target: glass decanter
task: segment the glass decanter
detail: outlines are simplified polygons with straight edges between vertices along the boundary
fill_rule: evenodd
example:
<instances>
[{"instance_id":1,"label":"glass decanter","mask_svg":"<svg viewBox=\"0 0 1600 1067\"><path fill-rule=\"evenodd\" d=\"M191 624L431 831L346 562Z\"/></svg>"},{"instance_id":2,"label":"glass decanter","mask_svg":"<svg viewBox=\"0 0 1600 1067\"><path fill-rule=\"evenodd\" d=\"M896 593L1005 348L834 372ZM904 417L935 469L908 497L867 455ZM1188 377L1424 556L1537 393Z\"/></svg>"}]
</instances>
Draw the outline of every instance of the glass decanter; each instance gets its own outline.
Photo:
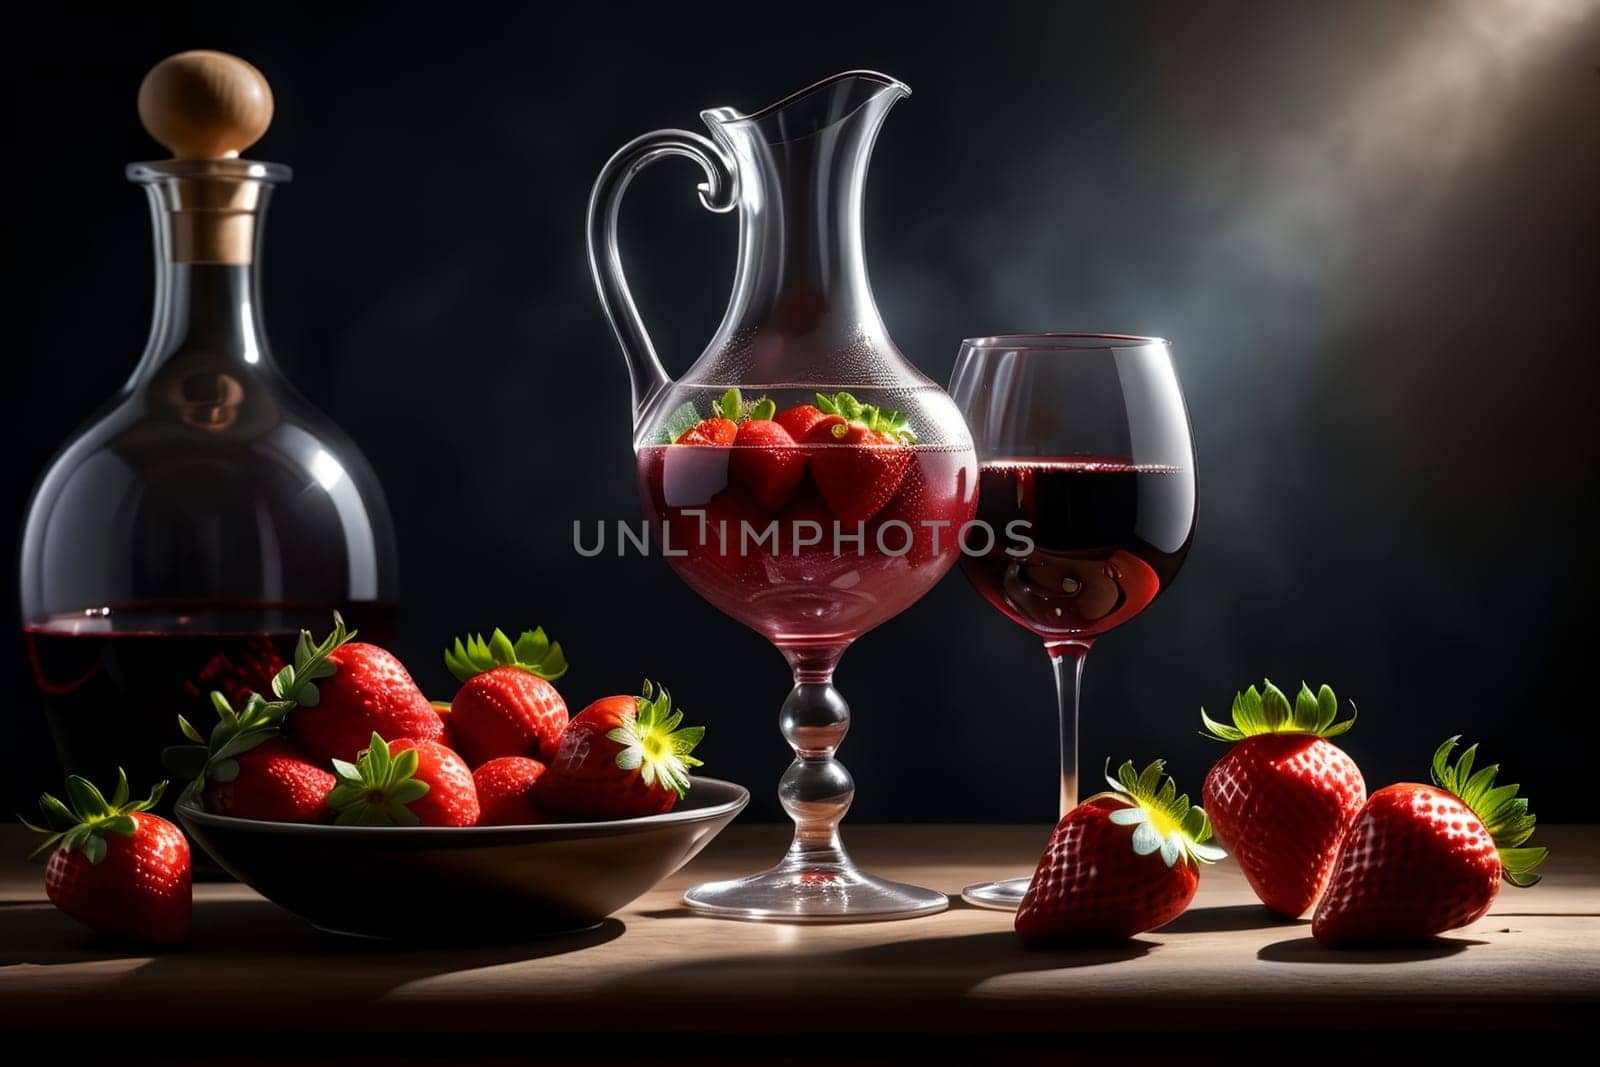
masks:
<instances>
[{"instance_id":1,"label":"glass decanter","mask_svg":"<svg viewBox=\"0 0 1600 1067\"><path fill-rule=\"evenodd\" d=\"M911 365L890 339L873 300L863 255L863 190L871 149L888 110L910 91L898 80L870 71L837 74L752 115L724 107L701 113L712 137L674 129L642 135L620 150L600 172L589 206L589 253L599 294L628 362L632 387L639 491L659 550L696 593L773 642L792 667L794 685L780 712L780 728L796 757L778 786L780 801L797 826L790 852L767 873L689 889L686 904L709 915L794 922L893 919L937 912L949 902L937 891L880 880L857 869L842 846L838 827L853 800L854 781L834 755L849 727L850 709L831 682L835 667L851 642L921 598L957 560L957 532L974 516L976 485L974 449L962 417L945 392ZM732 297L715 336L681 380L669 380L654 351L624 280L616 234L620 200L632 176L646 164L671 156L688 157L705 172L699 199L713 212L739 212L739 241Z\"/></svg>"},{"instance_id":2,"label":"glass decanter","mask_svg":"<svg viewBox=\"0 0 1600 1067\"><path fill-rule=\"evenodd\" d=\"M34 491L25 523L20 562L22 629L35 680L64 769L106 784L123 765L139 789L165 776L159 760L163 746L180 741L176 715L208 716L207 692L216 688L237 699L247 690L265 690L302 627L324 632L336 608L373 640L386 640L394 626L397 572L392 524L379 483L355 445L280 375L269 351L261 317L258 272L262 218L271 189L291 176L287 166L236 158L265 131L273 111L270 89L255 67L219 52L188 52L163 60L146 77L139 94L140 119L176 158L129 165L128 177L145 188L152 209L156 270L153 324L143 356L121 392L54 456Z\"/></svg>"}]
</instances>

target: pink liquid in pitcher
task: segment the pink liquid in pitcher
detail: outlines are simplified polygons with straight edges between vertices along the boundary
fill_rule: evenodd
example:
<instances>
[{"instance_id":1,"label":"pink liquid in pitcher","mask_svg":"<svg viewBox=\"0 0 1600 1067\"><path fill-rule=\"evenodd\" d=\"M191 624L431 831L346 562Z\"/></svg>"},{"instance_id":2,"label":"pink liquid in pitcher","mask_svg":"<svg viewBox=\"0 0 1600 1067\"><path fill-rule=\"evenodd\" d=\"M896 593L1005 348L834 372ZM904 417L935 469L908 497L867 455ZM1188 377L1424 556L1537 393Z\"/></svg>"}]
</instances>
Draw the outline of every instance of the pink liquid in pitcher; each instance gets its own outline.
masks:
<instances>
[{"instance_id":1,"label":"pink liquid in pitcher","mask_svg":"<svg viewBox=\"0 0 1600 1067\"><path fill-rule=\"evenodd\" d=\"M842 520L827 503L808 470L783 507L769 510L750 494L729 486L729 465L737 447L661 445L639 451L638 482L653 534L652 552L664 555L688 584L718 608L784 648L847 643L905 609L926 593L956 561L960 528L972 518L976 502L975 467L970 449L908 445L905 472L888 502L865 519Z\"/></svg>"}]
</instances>

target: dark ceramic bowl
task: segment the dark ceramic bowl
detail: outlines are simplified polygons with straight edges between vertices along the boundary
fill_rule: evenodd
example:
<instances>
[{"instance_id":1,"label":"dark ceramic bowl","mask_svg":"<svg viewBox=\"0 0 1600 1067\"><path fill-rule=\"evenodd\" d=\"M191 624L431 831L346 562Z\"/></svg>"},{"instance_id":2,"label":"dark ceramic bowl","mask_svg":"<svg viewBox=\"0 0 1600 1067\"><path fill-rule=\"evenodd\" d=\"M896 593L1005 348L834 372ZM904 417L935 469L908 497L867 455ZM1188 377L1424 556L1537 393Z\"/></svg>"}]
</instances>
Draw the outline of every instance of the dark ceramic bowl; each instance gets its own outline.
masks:
<instances>
[{"instance_id":1,"label":"dark ceramic bowl","mask_svg":"<svg viewBox=\"0 0 1600 1067\"><path fill-rule=\"evenodd\" d=\"M205 812L187 793L176 804L177 816L192 839L232 875L278 905L321 928L338 933L431 940L478 939L514 940L588 928L640 896L691 859L745 807L750 796L743 787L718 779L696 778L685 799L670 813L631 819L509 827L349 827L254 821Z\"/></svg>"}]
</instances>

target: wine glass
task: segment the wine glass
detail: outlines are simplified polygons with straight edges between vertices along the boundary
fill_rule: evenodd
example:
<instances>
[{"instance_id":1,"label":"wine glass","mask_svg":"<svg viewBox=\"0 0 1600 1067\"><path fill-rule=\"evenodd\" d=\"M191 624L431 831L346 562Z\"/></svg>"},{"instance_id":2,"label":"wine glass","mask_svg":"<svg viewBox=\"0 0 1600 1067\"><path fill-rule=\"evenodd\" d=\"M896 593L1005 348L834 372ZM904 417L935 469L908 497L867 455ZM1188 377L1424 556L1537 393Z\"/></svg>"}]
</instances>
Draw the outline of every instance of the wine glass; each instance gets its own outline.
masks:
<instances>
[{"instance_id":1,"label":"wine glass","mask_svg":"<svg viewBox=\"0 0 1600 1067\"><path fill-rule=\"evenodd\" d=\"M1077 703L1085 657L1097 638L1142 612L1173 580L1191 544L1196 511L1195 459L1188 416L1165 340L1109 334L1038 334L967 339L963 344L949 390L970 427L979 464L979 517L995 534L986 552L975 555L970 541L960 563L971 584L998 610L1042 639L1055 675L1060 719L1060 811L1063 815L1078 803ZM969 904L1015 910L1030 880L1024 877L970 885L962 893Z\"/></svg>"}]
</instances>

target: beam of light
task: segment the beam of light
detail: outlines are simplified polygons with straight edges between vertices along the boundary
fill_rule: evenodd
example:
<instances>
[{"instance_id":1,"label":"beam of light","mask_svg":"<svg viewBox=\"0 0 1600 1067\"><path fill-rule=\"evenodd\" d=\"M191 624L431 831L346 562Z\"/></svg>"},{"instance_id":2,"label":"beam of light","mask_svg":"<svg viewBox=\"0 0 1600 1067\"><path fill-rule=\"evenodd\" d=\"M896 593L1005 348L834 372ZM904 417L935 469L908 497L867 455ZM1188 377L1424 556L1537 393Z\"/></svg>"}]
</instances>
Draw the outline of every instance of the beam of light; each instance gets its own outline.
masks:
<instances>
[{"instance_id":1,"label":"beam of light","mask_svg":"<svg viewBox=\"0 0 1600 1067\"><path fill-rule=\"evenodd\" d=\"M1573 28L1600 9L1600 0L1462 0L1436 8L1394 64L1366 79L1324 121L1301 136L1270 145L1267 159L1248 160L1256 188L1242 196L1232 174L1212 177L1242 206L1232 230L1221 235L1234 254L1255 262L1283 281L1327 284L1328 271L1351 267L1355 254L1375 244L1386 244L1428 221L1427 211L1449 190L1458 171L1495 146L1510 112L1517 80L1556 47L1570 42Z\"/></svg>"}]
</instances>

